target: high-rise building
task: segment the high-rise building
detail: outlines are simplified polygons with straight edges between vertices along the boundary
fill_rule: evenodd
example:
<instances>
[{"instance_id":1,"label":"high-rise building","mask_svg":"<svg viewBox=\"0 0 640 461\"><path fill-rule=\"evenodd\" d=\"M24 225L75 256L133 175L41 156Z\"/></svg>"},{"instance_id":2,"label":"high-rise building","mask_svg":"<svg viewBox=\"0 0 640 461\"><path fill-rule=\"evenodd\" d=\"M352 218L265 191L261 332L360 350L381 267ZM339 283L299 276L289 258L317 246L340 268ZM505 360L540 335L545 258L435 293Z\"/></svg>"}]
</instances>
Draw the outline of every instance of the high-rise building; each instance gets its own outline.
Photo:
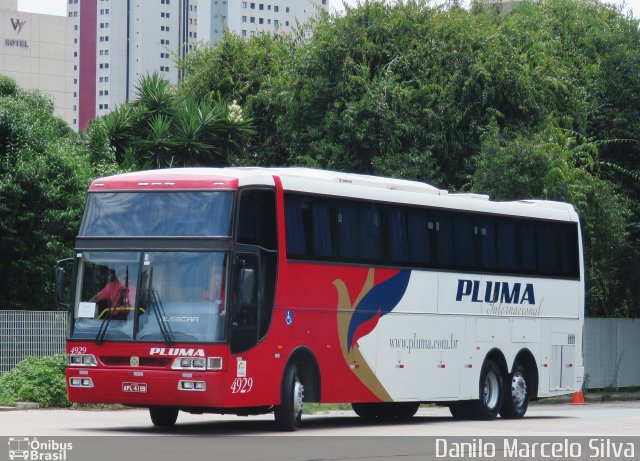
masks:
<instances>
[{"instance_id":1,"label":"high-rise building","mask_svg":"<svg viewBox=\"0 0 640 461\"><path fill-rule=\"evenodd\" d=\"M265 3L234 0L68 0L68 16L72 19L77 46L74 52L75 112L73 127L82 131L91 119L109 112L119 105L136 97L136 87L141 77L152 72L156 72L175 84L180 78L175 59L183 56L195 42L204 41L217 44L225 30L245 36L268 32L288 33L297 21L304 22L318 12L318 8L328 9L328 0L261 0Z\"/></svg>"},{"instance_id":2,"label":"high-rise building","mask_svg":"<svg viewBox=\"0 0 640 461\"><path fill-rule=\"evenodd\" d=\"M37 89L52 99L56 115L71 125L74 115L72 57L74 45L70 20L66 17L20 12L17 8L17 0L0 0L0 73L14 78L20 87L26 89Z\"/></svg>"},{"instance_id":3,"label":"high-rise building","mask_svg":"<svg viewBox=\"0 0 640 461\"><path fill-rule=\"evenodd\" d=\"M245 37L265 33L290 33L296 25L298 21L303 23L318 13L320 9L328 10L328 0L302 0L284 1L280 0L244 1L231 0L225 1L200 0L199 7L197 35L200 40L204 40L214 44L220 41L226 29L232 33Z\"/></svg>"}]
</instances>

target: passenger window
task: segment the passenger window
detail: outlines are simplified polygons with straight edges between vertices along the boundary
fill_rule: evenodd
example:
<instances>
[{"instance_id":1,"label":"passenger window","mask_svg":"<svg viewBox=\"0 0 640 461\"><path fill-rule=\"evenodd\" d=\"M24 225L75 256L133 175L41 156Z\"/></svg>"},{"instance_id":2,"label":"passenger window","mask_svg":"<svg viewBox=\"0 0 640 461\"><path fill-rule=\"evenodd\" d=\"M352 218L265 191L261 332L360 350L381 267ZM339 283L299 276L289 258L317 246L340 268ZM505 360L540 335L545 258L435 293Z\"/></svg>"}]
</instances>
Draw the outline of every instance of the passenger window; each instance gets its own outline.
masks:
<instances>
[{"instance_id":1,"label":"passenger window","mask_svg":"<svg viewBox=\"0 0 640 461\"><path fill-rule=\"evenodd\" d=\"M261 246L267 249L274 250L277 248L277 243L275 198L275 194L273 190L261 189L256 190L245 190L241 192L239 210L237 238L239 243Z\"/></svg>"}]
</instances>

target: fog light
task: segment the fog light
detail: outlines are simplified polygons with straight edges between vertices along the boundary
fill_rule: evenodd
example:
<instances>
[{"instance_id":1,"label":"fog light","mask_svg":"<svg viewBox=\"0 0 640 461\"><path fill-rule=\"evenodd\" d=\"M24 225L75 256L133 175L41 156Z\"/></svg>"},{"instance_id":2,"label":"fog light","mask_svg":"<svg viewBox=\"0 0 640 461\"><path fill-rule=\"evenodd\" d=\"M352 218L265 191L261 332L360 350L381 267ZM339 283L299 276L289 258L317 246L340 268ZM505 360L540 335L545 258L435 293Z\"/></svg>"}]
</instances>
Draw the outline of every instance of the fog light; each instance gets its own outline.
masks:
<instances>
[{"instance_id":1,"label":"fog light","mask_svg":"<svg viewBox=\"0 0 640 461\"><path fill-rule=\"evenodd\" d=\"M183 368L191 368L192 364L192 360L190 359L180 359L180 367Z\"/></svg>"},{"instance_id":2,"label":"fog light","mask_svg":"<svg viewBox=\"0 0 640 461\"><path fill-rule=\"evenodd\" d=\"M79 387L90 388L94 387L93 383L91 378L69 378L69 383L70 387Z\"/></svg>"},{"instance_id":3,"label":"fog light","mask_svg":"<svg viewBox=\"0 0 640 461\"><path fill-rule=\"evenodd\" d=\"M204 358L200 358L196 359L193 359L192 363L192 367L195 368L200 368L204 369L206 367L206 363Z\"/></svg>"},{"instance_id":4,"label":"fog light","mask_svg":"<svg viewBox=\"0 0 640 461\"><path fill-rule=\"evenodd\" d=\"M192 391L206 391L206 383L203 381L194 381L185 380L179 381L178 388L179 390Z\"/></svg>"}]
</instances>

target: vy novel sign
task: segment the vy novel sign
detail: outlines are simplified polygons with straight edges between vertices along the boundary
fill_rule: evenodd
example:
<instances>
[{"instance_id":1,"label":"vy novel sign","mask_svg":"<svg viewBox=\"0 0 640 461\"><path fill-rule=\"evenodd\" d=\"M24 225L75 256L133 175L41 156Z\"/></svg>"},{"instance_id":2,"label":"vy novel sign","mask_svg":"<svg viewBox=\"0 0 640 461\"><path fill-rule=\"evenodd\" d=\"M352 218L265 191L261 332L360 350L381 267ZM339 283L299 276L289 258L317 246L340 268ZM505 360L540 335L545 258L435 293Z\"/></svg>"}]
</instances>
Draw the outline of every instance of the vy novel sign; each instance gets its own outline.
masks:
<instances>
[{"instance_id":1,"label":"vy novel sign","mask_svg":"<svg viewBox=\"0 0 640 461\"><path fill-rule=\"evenodd\" d=\"M13 47L28 48L29 44L27 40L5 38L5 46ZM26 21L19 19L10 18L10 20L13 30L16 34L20 34L23 28L26 24Z\"/></svg>"}]
</instances>

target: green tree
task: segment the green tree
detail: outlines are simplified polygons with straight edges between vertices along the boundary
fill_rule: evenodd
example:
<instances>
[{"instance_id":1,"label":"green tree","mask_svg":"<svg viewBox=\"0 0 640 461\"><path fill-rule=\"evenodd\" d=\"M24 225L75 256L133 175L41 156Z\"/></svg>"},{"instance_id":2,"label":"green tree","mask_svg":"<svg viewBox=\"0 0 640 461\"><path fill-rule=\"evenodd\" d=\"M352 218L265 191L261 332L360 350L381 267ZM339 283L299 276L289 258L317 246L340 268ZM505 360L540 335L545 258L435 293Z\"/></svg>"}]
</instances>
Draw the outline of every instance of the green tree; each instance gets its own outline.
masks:
<instances>
[{"instance_id":1,"label":"green tree","mask_svg":"<svg viewBox=\"0 0 640 461\"><path fill-rule=\"evenodd\" d=\"M71 129L54 115L52 102L37 92L23 91L14 85L11 91L3 90L13 86L5 76L0 85L3 89L0 93L0 235L0 309L53 309L52 270L56 260L70 253L84 206L85 192L92 176L96 175L90 164L85 146ZM93 150L108 150L108 145L96 143Z\"/></svg>"},{"instance_id":2,"label":"green tree","mask_svg":"<svg viewBox=\"0 0 640 461\"><path fill-rule=\"evenodd\" d=\"M452 190L474 190L491 193L497 198L542 198L571 201L582 215L588 266L590 310L594 315L640 315L632 306L640 306L640 261L634 249L640 247L640 95L640 23L608 5L574 0L521 1L509 14L498 14L479 1L467 12L454 3L435 7L422 0L391 2L370 0L340 16L324 16L290 37L274 36L252 37L247 41L227 35L218 47L202 47L189 54L182 66L187 78L178 88L177 99L196 98L212 101L237 99L255 123L257 134L241 159L243 163L310 166L419 179Z\"/></svg>"},{"instance_id":3,"label":"green tree","mask_svg":"<svg viewBox=\"0 0 640 461\"><path fill-rule=\"evenodd\" d=\"M633 264L635 251L629 241L628 221L631 213L628 199L616 191L610 182L599 177L598 162L599 151L597 143L588 142L572 133L553 126L548 126L540 132L520 133L491 132L485 138L474 176L472 189L490 194L495 200L515 200L524 197L543 200L553 200L573 203L581 219L588 286L588 311L592 316L621 317L636 316L640 314L635 306L630 304L626 274L628 267Z\"/></svg>"},{"instance_id":4,"label":"green tree","mask_svg":"<svg viewBox=\"0 0 640 461\"><path fill-rule=\"evenodd\" d=\"M221 101L197 100L192 98L184 100L177 100L175 91L167 81L155 73L142 77L137 87L138 100L124 104L100 120L106 130L107 136L115 150L115 156L118 164L127 169L152 168L175 166L223 166L234 162L244 151L253 133L251 121L243 116L241 108L234 102L230 104Z\"/></svg>"}]
</instances>

